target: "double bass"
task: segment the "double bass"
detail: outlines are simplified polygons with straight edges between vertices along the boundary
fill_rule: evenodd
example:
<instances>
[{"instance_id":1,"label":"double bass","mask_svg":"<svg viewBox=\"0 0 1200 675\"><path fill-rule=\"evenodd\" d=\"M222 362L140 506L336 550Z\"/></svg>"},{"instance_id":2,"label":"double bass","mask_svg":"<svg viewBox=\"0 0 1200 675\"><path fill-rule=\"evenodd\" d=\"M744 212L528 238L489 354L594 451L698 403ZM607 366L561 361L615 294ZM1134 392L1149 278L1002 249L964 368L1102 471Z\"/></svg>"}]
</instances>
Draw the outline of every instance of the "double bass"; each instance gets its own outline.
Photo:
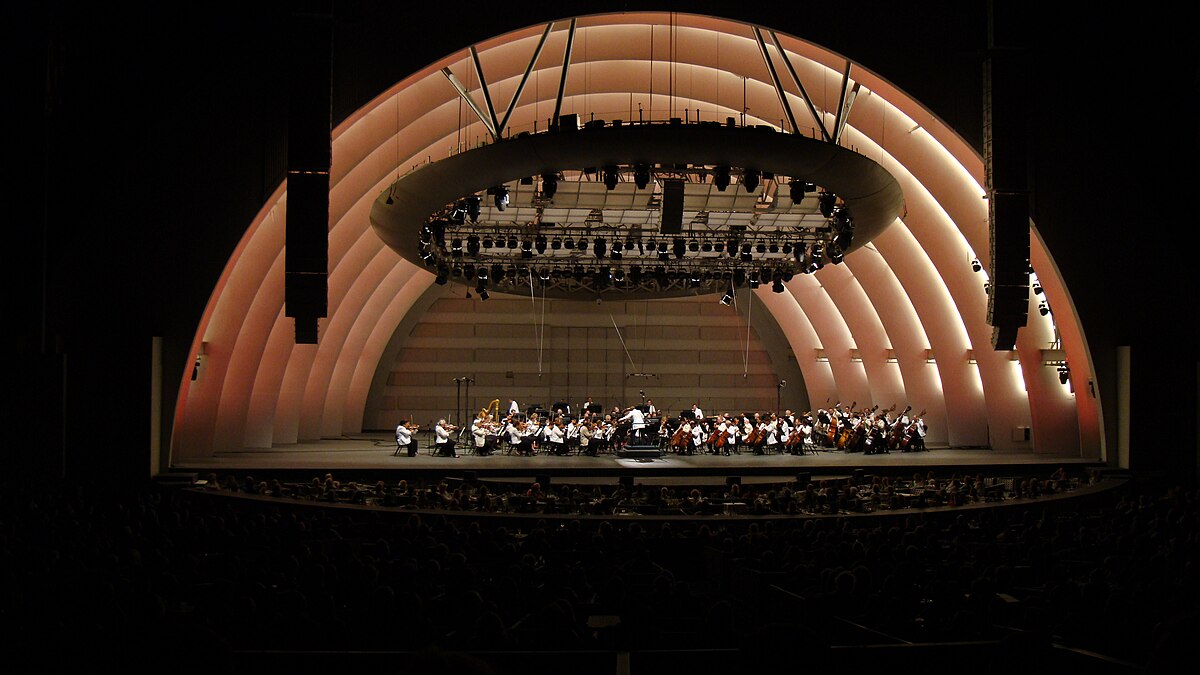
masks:
<instances>
[{"instance_id":1,"label":"double bass","mask_svg":"<svg viewBox=\"0 0 1200 675\"><path fill-rule=\"evenodd\" d=\"M907 452L912 442L913 438L917 433L919 424L927 411L924 408L920 413L913 417L911 422L905 429L899 442L899 447L902 452Z\"/></svg>"},{"instance_id":2,"label":"double bass","mask_svg":"<svg viewBox=\"0 0 1200 675\"><path fill-rule=\"evenodd\" d=\"M669 444L675 451L681 453L686 451L691 438L690 428L681 420L678 428L671 437Z\"/></svg>"}]
</instances>

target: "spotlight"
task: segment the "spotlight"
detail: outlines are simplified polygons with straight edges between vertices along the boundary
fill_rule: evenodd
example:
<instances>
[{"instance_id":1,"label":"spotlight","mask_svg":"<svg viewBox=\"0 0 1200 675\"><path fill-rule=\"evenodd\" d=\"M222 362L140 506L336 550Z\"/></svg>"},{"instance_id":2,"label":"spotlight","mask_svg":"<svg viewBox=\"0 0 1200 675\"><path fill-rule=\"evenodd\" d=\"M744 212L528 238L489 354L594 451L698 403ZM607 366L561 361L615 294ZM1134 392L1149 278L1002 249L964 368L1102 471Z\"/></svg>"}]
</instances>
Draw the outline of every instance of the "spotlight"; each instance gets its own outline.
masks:
<instances>
[{"instance_id":1,"label":"spotlight","mask_svg":"<svg viewBox=\"0 0 1200 675\"><path fill-rule=\"evenodd\" d=\"M451 244L451 251L453 255L458 256L462 256L462 245L463 243L461 238L453 238Z\"/></svg>"},{"instance_id":2,"label":"spotlight","mask_svg":"<svg viewBox=\"0 0 1200 675\"><path fill-rule=\"evenodd\" d=\"M657 250L659 254L666 254L668 250L668 245L665 240L658 243Z\"/></svg>"},{"instance_id":3,"label":"spotlight","mask_svg":"<svg viewBox=\"0 0 1200 675\"><path fill-rule=\"evenodd\" d=\"M465 204L466 214L472 221L478 221L481 211L481 197L477 195L471 195L464 200Z\"/></svg>"},{"instance_id":4,"label":"spotlight","mask_svg":"<svg viewBox=\"0 0 1200 675\"><path fill-rule=\"evenodd\" d=\"M690 283L691 287L695 288L700 286L701 280L700 274L697 272L692 272L690 279Z\"/></svg>"},{"instance_id":5,"label":"spotlight","mask_svg":"<svg viewBox=\"0 0 1200 675\"><path fill-rule=\"evenodd\" d=\"M491 249L495 243L493 239L490 235L485 235L482 241L482 245L484 249Z\"/></svg>"},{"instance_id":6,"label":"spotlight","mask_svg":"<svg viewBox=\"0 0 1200 675\"><path fill-rule=\"evenodd\" d=\"M1038 312L1043 316L1049 315L1049 310L1048 305L1044 302L1039 303Z\"/></svg>"},{"instance_id":7,"label":"spotlight","mask_svg":"<svg viewBox=\"0 0 1200 675\"><path fill-rule=\"evenodd\" d=\"M448 280L448 271L446 267L442 266L443 267L439 267L435 280L438 285L445 285Z\"/></svg>"},{"instance_id":8,"label":"spotlight","mask_svg":"<svg viewBox=\"0 0 1200 675\"><path fill-rule=\"evenodd\" d=\"M642 277L642 269L639 265L635 265L630 267L629 276L630 274L630 280L635 284L640 284Z\"/></svg>"},{"instance_id":9,"label":"spotlight","mask_svg":"<svg viewBox=\"0 0 1200 675\"><path fill-rule=\"evenodd\" d=\"M692 252L696 252L700 250L699 242L693 238L688 245L688 250Z\"/></svg>"},{"instance_id":10,"label":"spotlight","mask_svg":"<svg viewBox=\"0 0 1200 675\"><path fill-rule=\"evenodd\" d=\"M550 241L550 246L552 250L560 250L563 245L563 241L558 237L556 237Z\"/></svg>"},{"instance_id":11,"label":"spotlight","mask_svg":"<svg viewBox=\"0 0 1200 675\"><path fill-rule=\"evenodd\" d=\"M755 249L759 254L765 254L767 251L767 246L763 243L758 243Z\"/></svg>"},{"instance_id":12,"label":"spotlight","mask_svg":"<svg viewBox=\"0 0 1200 675\"><path fill-rule=\"evenodd\" d=\"M598 258L604 258L606 254L606 239L597 237L593 243L593 249L594 255Z\"/></svg>"},{"instance_id":13,"label":"spotlight","mask_svg":"<svg viewBox=\"0 0 1200 675\"><path fill-rule=\"evenodd\" d=\"M626 246L617 238L612 244L610 249L609 256L611 260L619 261L623 259L623 250Z\"/></svg>"},{"instance_id":14,"label":"spotlight","mask_svg":"<svg viewBox=\"0 0 1200 675\"><path fill-rule=\"evenodd\" d=\"M727 292L721 297L720 303L721 305L728 306L731 304L733 298L731 293Z\"/></svg>"},{"instance_id":15,"label":"spotlight","mask_svg":"<svg viewBox=\"0 0 1200 675\"><path fill-rule=\"evenodd\" d=\"M720 165L715 167L713 177L713 184L720 192L724 192L730 183L730 167L727 165Z\"/></svg>"},{"instance_id":16,"label":"spotlight","mask_svg":"<svg viewBox=\"0 0 1200 675\"><path fill-rule=\"evenodd\" d=\"M548 282L550 278L551 274L550 270L547 268L540 268L538 272L539 279L544 282Z\"/></svg>"},{"instance_id":17,"label":"spotlight","mask_svg":"<svg viewBox=\"0 0 1200 675\"><path fill-rule=\"evenodd\" d=\"M634 182L639 190L646 189L650 179L650 174L648 165L642 164L636 164L634 170Z\"/></svg>"},{"instance_id":18,"label":"spotlight","mask_svg":"<svg viewBox=\"0 0 1200 675\"><path fill-rule=\"evenodd\" d=\"M478 269L478 277L481 284L488 280L488 268L482 264Z\"/></svg>"},{"instance_id":19,"label":"spotlight","mask_svg":"<svg viewBox=\"0 0 1200 675\"><path fill-rule=\"evenodd\" d=\"M725 245L723 242L717 241L712 244L712 248L713 252L720 254L724 251Z\"/></svg>"},{"instance_id":20,"label":"spotlight","mask_svg":"<svg viewBox=\"0 0 1200 675\"><path fill-rule=\"evenodd\" d=\"M701 251L706 253L713 252L713 243L706 241L701 245Z\"/></svg>"},{"instance_id":21,"label":"spotlight","mask_svg":"<svg viewBox=\"0 0 1200 675\"><path fill-rule=\"evenodd\" d=\"M977 273L981 271L982 267L978 259L973 259L971 262L972 271Z\"/></svg>"},{"instance_id":22,"label":"spotlight","mask_svg":"<svg viewBox=\"0 0 1200 675\"><path fill-rule=\"evenodd\" d=\"M504 211L509 203L509 193L506 186L499 186L494 189L494 201L496 208L500 211Z\"/></svg>"},{"instance_id":23,"label":"spotlight","mask_svg":"<svg viewBox=\"0 0 1200 675\"><path fill-rule=\"evenodd\" d=\"M625 273L623 268L617 268L613 271L612 275L615 281L620 282L624 282L625 278Z\"/></svg>"},{"instance_id":24,"label":"spotlight","mask_svg":"<svg viewBox=\"0 0 1200 675\"><path fill-rule=\"evenodd\" d=\"M603 168L603 181L606 189L610 191L615 189L619 181L618 167L609 165Z\"/></svg>"},{"instance_id":25,"label":"spotlight","mask_svg":"<svg viewBox=\"0 0 1200 675\"><path fill-rule=\"evenodd\" d=\"M803 182L793 179L788 182L790 195L793 204L800 204L805 195L805 185Z\"/></svg>"},{"instance_id":26,"label":"spotlight","mask_svg":"<svg viewBox=\"0 0 1200 675\"><path fill-rule=\"evenodd\" d=\"M760 172L755 169L744 169L742 177L742 183L746 189L747 192L752 193L758 188L760 180Z\"/></svg>"},{"instance_id":27,"label":"spotlight","mask_svg":"<svg viewBox=\"0 0 1200 675\"><path fill-rule=\"evenodd\" d=\"M490 295L486 289L481 288L476 290L481 301L485 301L489 299Z\"/></svg>"},{"instance_id":28,"label":"spotlight","mask_svg":"<svg viewBox=\"0 0 1200 675\"><path fill-rule=\"evenodd\" d=\"M1042 294L1043 290L1040 283L1034 282L1032 289L1033 293L1038 295Z\"/></svg>"},{"instance_id":29,"label":"spotlight","mask_svg":"<svg viewBox=\"0 0 1200 675\"><path fill-rule=\"evenodd\" d=\"M469 264L463 267L463 275L468 279L475 277L475 269L474 265Z\"/></svg>"},{"instance_id":30,"label":"spotlight","mask_svg":"<svg viewBox=\"0 0 1200 675\"><path fill-rule=\"evenodd\" d=\"M784 293L784 288L783 283L781 279L775 279L772 284L771 290L775 293Z\"/></svg>"},{"instance_id":31,"label":"spotlight","mask_svg":"<svg viewBox=\"0 0 1200 675\"><path fill-rule=\"evenodd\" d=\"M672 252L678 260L684 257L686 248L685 241L681 238L677 238L673 240Z\"/></svg>"},{"instance_id":32,"label":"spotlight","mask_svg":"<svg viewBox=\"0 0 1200 675\"><path fill-rule=\"evenodd\" d=\"M544 254L547 244L547 238L543 235L539 234L536 238L535 243L536 250L539 255Z\"/></svg>"},{"instance_id":33,"label":"spotlight","mask_svg":"<svg viewBox=\"0 0 1200 675\"><path fill-rule=\"evenodd\" d=\"M571 250L575 248L575 244L573 238L568 235L563 242L563 246L568 250Z\"/></svg>"},{"instance_id":34,"label":"spotlight","mask_svg":"<svg viewBox=\"0 0 1200 675\"><path fill-rule=\"evenodd\" d=\"M586 251L588 248L588 243L586 239L582 238L578 241L578 251Z\"/></svg>"},{"instance_id":35,"label":"spotlight","mask_svg":"<svg viewBox=\"0 0 1200 675\"><path fill-rule=\"evenodd\" d=\"M836 194L828 192L821 192L818 196L818 203L820 211L825 218L829 218L832 217L834 208L836 204L837 198Z\"/></svg>"},{"instance_id":36,"label":"spotlight","mask_svg":"<svg viewBox=\"0 0 1200 675\"><path fill-rule=\"evenodd\" d=\"M772 242L768 247L768 251L773 254L778 253L780 248L778 242ZM790 246L785 245L785 249L784 253L790 252L786 249L790 249Z\"/></svg>"},{"instance_id":37,"label":"spotlight","mask_svg":"<svg viewBox=\"0 0 1200 675\"><path fill-rule=\"evenodd\" d=\"M510 237L507 241L507 249L516 249L518 245L517 239L514 237Z\"/></svg>"},{"instance_id":38,"label":"spotlight","mask_svg":"<svg viewBox=\"0 0 1200 675\"><path fill-rule=\"evenodd\" d=\"M1058 372L1060 383L1066 385L1070 377L1070 373L1069 368L1065 365L1058 367Z\"/></svg>"},{"instance_id":39,"label":"spotlight","mask_svg":"<svg viewBox=\"0 0 1200 675\"><path fill-rule=\"evenodd\" d=\"M746 273L744 269L738 267L732 274L726 273L721 276L728 277L736 286L740 286L746 283Z\"/></svg>"},{"instance_id":40,"label":"spotlight","mask_svg":"<svg viewBox=\"0 0 1200 675\"><path fill-rule=\"evenodd\" d=\"M466 247L467 253L473 256L477 256L480 252L480 238L476 235L471 235L467 237Z\"/></svg>"},{"instance_id":41,"label":"spotlight","mask_svg":"<svg viewBox=\"0 0 1200 675\"><path fill-rule=\"evenodd\" d=\"M836 241L830 243L828 247L828 256L831 263L835 265L841 264L844 259L844 254Z\"/></svg>"},{"instance_id":42,"label":"spotlight","mask_svg":"<svg viewBox=\"0 0 1200 675\"><path fill-rule=\"evenodd\" d=\"M497 283L504 280L506 272L504 268L499 265L493 265L491 269L491 273L493 282Z\"/></svg>"},{"instance_id":43,"label":"spotlight","mask_svg":"<svg viewBox=\"0 0 1200 675\"><path fill-rule=\"evenodd\" d=\"M552 199L556 193L557 187L557 175L554 173L542 173L542 193L544 199Z\"/></svg>"}]
</instances>

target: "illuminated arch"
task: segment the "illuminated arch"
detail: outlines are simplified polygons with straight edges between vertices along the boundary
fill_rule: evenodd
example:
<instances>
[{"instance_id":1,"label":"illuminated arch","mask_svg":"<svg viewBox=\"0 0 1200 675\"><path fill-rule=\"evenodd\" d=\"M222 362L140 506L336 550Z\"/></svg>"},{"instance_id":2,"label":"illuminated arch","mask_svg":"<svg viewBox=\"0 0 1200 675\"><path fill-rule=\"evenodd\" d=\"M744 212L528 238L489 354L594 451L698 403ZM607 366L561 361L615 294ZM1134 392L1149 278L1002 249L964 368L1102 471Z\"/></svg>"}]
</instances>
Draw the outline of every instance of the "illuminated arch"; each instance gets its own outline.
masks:
<instances>
[{"instance_id":1,"label":"illuminated arch","mask_svg":"<svg viewBox=\"0 0 1200 675\"><path fill-rule=\"evenodd\" d=\"M929 409L933 442L962 446L987 445L999 450L1026 449L1009 431L1032 426L1036 450L1104 456L1099 400L1082 384L1076 396L1043 361L1066 358L1075 383L1088 383L1094 376L1082 327L1052 257L1034 230L1030 258L1054 315L1041 316L1031 296L1030 325L1019 333L1016 354L991 351L983 273L971 272L972 258L987 262L988 236L980 157L939 119L892 85L854 63L850 78L863 87L848 119L842 142L886 167L904 186L907 212L869 246L848 256L845 265L793 279L784 294L758 293L788 337L813 402L832 398L889 404L893 398ZM329 318L320 322L320 345L294 345L290 320L283 316L283 262L286 185L277 189L248 228L228 262L203 313L190 354L201 363L197 378L183 378L172 435L172 462L178 464L224 449L273 446L360 431L372 374L395 327L433 282L433 276L398 257L372 233L368 215L372 203L397 176L416 165L474 144L487 133L476 118L459 127L462 103L440 70L447 67L481 99L465 48L404 79L346 119L333 132L329 243ZM704 118L722 120L750 108L748 122L779 126L785 116L750 25L709 17L655 12L581 17L562 110L600 117L668 116L698 109ZM476 44L493 99L501 109L513 94L545 26L533 26ZM513 132L543 127L555 104L567 23L556 23L508 125ZM799 38L778 36L825 123L831 125L845 59ZM814 125L796 91L784 81L801 133L813 134ZM673 22L675 40L664 39Z\"/></svg>"}]
</instances>

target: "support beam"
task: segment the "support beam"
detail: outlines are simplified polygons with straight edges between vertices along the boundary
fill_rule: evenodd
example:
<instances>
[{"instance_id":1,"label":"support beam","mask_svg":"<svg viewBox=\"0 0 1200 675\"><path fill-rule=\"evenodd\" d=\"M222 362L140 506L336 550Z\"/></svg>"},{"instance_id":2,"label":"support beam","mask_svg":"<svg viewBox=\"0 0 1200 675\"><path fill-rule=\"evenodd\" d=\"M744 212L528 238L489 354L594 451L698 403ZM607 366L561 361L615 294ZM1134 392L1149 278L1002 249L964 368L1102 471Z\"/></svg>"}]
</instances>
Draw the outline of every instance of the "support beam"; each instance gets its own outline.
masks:
<instances>
[{"instance_id":1,"label":"support beam","mask_svg":"<svg viewBox=\"0 0 1200 675\"><path fill-rule=\"evenodd\" d=\"M484 73L481 65L476 47L473 44L469 49L479 82L481 86L488 114L492 122L492 133L494 140L499 140L499 135L501 130L490 95L490 93Z\"/></svg>"},{"instance_id":2,"label":"support beam","mask_svg":"<svg viewBox=\"0 0 1200 675\"><path fill-rule=\"evenodd\" d=\"M846 102L847 98L847 92L851 67L851 63L848 59L843 72L839 95L837 113L835 117L834 132L832 142L836 144L839 141L841 128L844 125L845 117L848 113Z\"/></svg>"},{"instance_id":3,"label":"support beam","mask_svg":"<svg viewBox=\"0 0 1200 675\"><path fill-rule=\"evenodd\" d=\"M497 132L493 121L486 116L470 95L466 88L448 68L443 68L442 72L470 108L477 116L495 139Z\"/></svg>"},{"instance_id":4,"label":"support beam","mask_svg":"<svg viewBox=\"0 0 1200 675\"><path fill-rule=\"evenodd\" d=\"M553 22L547 24L542 36L537 45L521 80L508 106L504 116L500 121L497 127L497 132L502 134L505 129L532 71L533 70L551 31L553 27Z\"/></svg>"},{"instance_id":5,"label":"support beam","mask_svg":"<svg viewBox=\"0 0 1200 675\"><path fill-rule=\"evenodd\" d=\"M833 141L835 144L840 142L840 138L844 130L854 102L862 85L856 82L845 99L845 103L840 112L833 137Z\"/></svg>"},{"instance_id":6,"label":"support beam","mask_svg":"<svg viewBox=\"0 0 1200 675\"><path fill-rule=\"evenodd\" d=\"M564 52L563 63L552 123L556 128L561 112L562 101L564 94L566 81L572 53L573 43L577 25L577 19L572 18L570 22L566 44Z\"/></svg>"},{"instance_id":7,"label":"support beam","mask_svg":"<svg viewBox=\"0 0 1200 675\"><path fill-rule=\"evenodd\" d=\"M772 79L781 105L790 125L790 129L792 133L799 133L799 128L796 122L795 117L787 100L786 91L784 90L776 69L770 57L759 27L754 25L752 29L762 56Z\"/></svg>"},{"instance_id":8,"label":"support beam","mask_svg":"<svg viewBox=\"0 0 1200 675\"><path fill-rule=\"evenodd\" d=\"M825 127L806 90L800 80L792 64L774 31L768 31L774 44L781 55L789 73L794 83L800 92L814 121L821 133L823 139L827 142L832 142L832 138Z\"/></svg>"}]
</instances>

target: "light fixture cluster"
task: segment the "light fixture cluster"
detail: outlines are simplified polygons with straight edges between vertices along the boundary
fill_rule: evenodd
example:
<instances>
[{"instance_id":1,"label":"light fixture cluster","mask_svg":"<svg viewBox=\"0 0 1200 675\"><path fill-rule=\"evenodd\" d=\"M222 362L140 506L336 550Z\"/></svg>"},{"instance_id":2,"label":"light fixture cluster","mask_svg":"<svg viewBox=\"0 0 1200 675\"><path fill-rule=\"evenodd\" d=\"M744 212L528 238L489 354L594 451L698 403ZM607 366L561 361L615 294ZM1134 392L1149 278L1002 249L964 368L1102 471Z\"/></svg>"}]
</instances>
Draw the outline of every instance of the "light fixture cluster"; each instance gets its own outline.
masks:
<instances>
[{"instance_id":1,"label":"light fixture cluster","mask_svg":"<svg viewBox=\"0 0 1200 675\"><path fill-rule=\"evenodd\" d=\"M827 264L841 264L854 239L854 222L849 209L831 191L821 190L813 183L793 178L786 182L793 205L815 195L824 225L756 228L745 225L708 227L708 212L700 212L690 228L676 234L650 233L646 225L610 224L603 222L603 211L594 209L586 222L561 225L547 222L515 223L480 222L484 198L500 212L509 208L509 187L500 184L453 202L431 217L419 230L418 253L424 264L436 271L436 284L448 284L452 279L470 286L485 300L488 288L533 282L569 291L598 292L611 289L654 293L663 290L723 293L722 302L727 305L738 287L770 285L772 292L783 293L786 283L797 275L815 273ZM631 181L641 190L650 186L656 172L667 170L643 162L627 166L608 165L583 171L613 190L620 182ZM777 180L773 173L719 164L711 169L701 166L719 192L730 187L733 176L751 194L766 180ZM546 171L522 182L531 185L540 177L540 188L533 200L540 219L544 202L556 195L562 175L557 171Z\"/></svg>"}]
</instances>

